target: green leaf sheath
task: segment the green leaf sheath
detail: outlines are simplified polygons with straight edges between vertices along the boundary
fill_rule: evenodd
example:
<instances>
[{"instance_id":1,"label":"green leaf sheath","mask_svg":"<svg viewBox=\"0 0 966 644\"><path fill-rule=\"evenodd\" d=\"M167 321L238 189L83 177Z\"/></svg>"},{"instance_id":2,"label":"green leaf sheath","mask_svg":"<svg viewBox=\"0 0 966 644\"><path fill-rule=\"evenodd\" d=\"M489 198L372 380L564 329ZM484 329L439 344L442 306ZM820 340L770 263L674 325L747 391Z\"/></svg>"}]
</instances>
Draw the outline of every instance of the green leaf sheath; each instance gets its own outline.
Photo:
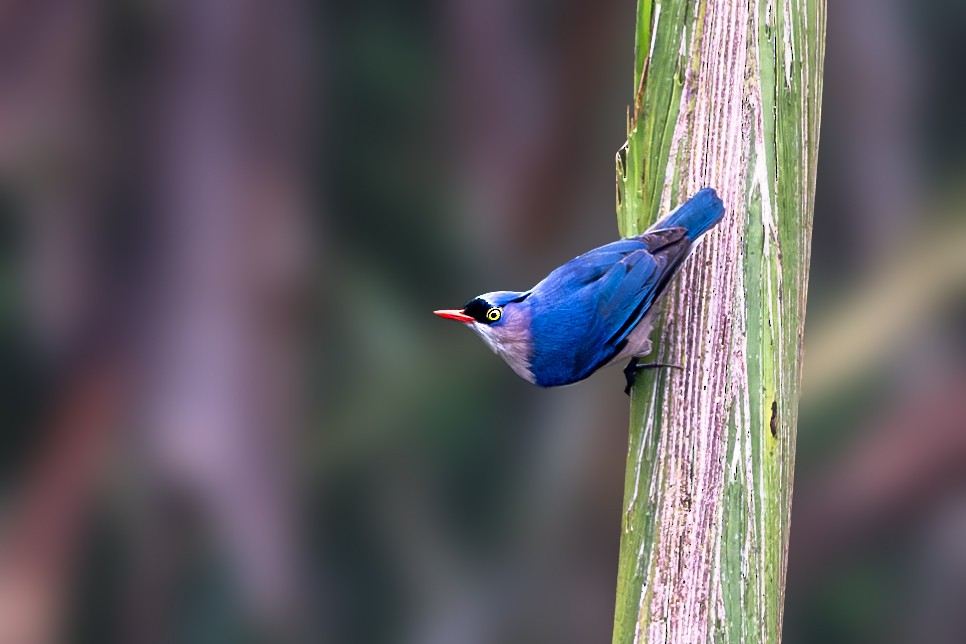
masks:
<instances>
[{"instance_id":1,"label":"green leaf sheath","mask_svg":"<svg viewBox=\"0 0 966 644\"><path fill-rule=\"evenodd\" d=\"M703 186L715 187L725 204L726 216L695 252L665 301L665 316L654 332L658 360L685 368L643 371L633 389L613 642L778 642L781 632L804 321L818 147L825 31L825 3L821 0L638 1L633 104L628 116L628 141L617 157L618 225L623 236L635 235Z\"/></svg>"}]
</instances>

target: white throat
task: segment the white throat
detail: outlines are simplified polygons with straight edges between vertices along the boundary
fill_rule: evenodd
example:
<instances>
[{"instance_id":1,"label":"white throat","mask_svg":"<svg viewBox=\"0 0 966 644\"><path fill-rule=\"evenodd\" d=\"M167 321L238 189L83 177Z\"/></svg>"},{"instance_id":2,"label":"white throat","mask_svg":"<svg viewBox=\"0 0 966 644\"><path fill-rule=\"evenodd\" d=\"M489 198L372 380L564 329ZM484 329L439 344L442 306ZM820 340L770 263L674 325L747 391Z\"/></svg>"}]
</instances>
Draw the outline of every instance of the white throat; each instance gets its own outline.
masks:
<instances>
[{"instance_id":1,"label":"white throat","mask_svg":"<svg viewBox=\"0 0 966 644\"><path fill-rule=\"evenodd\" d=\"M470 325L487 345L509 365L517 375L531 383L536 382L530 370L530 352L531 344L529 335L524 327L518 330L507 324L496 327L475 322Z\"/></svg>"}]
</instances>

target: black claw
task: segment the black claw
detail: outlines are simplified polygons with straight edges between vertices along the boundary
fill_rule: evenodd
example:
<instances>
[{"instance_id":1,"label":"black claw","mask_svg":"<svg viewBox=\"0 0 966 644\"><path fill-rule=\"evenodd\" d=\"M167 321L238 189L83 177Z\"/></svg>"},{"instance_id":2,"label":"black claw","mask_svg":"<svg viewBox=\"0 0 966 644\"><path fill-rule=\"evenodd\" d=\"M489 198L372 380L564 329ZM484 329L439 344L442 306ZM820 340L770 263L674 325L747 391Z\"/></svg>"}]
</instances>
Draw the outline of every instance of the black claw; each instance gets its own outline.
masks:
<instances>
[{"instance_id":1,"label":"black claw","mask_svg":"<svg viewBox=\"0 0 966 644\"><path fill-rule=\"evenodd\" d=\"M629 396L633 385L635 381L638 370L639 359L633 356L625 367L623 371L626 381L626 385L624 391L625 394Z\"/></svg>"},{"instance_id":2,"label":"black claw","mask_svg":"<svg viewBox=\"0 0 966 644\"><path fill-rule=\"evenodd\" d=\"M626 381L625 394L629 396L633 385L635 382L637 373L645 369L658 368L666 368L683 369L680 365L659 362L645 363L641 363L638 357L633 357L627 364L623 371Z\"/></svg>"}]
</instances>

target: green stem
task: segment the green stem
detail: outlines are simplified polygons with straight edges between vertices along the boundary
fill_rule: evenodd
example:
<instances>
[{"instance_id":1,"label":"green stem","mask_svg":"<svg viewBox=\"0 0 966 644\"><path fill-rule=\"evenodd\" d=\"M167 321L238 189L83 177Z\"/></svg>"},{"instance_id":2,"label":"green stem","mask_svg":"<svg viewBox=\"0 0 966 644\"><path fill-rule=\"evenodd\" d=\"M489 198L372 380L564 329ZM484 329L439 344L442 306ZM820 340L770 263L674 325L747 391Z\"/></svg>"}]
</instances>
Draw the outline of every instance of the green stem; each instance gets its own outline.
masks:
<instances>
[{"instance_id":1,"label":"green stem","mask_svg":"<svg viewBox=\"0 0 966 644\"><path fill-rule=\"evenodd\" d=\"M622 235L635 234L705 185L715 187L725 202L726 217L695 253L666 300L665 320L655 331L659 360L685 365L685 369L645 372L633 390L614 634L614 642L780 641L800 373L820 112L825 29L825 0L639 0L635 60L635 101L629 121L628 143L618 156L618 220Z\"/></svg>"}]
</instances>

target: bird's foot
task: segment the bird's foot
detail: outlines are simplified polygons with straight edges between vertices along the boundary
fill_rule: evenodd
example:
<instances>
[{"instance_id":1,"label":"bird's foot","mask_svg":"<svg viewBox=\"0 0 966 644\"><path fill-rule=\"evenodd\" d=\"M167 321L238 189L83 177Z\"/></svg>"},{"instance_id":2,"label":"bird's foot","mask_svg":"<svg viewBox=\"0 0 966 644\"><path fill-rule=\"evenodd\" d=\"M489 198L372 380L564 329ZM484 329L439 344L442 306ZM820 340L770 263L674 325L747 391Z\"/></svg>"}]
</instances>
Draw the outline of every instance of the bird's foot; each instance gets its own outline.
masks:
<instances>
[{"instance_id":1,"label":"bird's foot","mask_svg":"<svg viewBox=\"0 0 966 644\"><path fill-rule=\"evenodd\" d=\"M658 362L642 363L639 358L634 357L630 360L623 371L626 381L625 394L629 396L636 379L636 375L641 371L647 369L666 368L683 369L680 365Z\"/></svg>"}]
</instances>

